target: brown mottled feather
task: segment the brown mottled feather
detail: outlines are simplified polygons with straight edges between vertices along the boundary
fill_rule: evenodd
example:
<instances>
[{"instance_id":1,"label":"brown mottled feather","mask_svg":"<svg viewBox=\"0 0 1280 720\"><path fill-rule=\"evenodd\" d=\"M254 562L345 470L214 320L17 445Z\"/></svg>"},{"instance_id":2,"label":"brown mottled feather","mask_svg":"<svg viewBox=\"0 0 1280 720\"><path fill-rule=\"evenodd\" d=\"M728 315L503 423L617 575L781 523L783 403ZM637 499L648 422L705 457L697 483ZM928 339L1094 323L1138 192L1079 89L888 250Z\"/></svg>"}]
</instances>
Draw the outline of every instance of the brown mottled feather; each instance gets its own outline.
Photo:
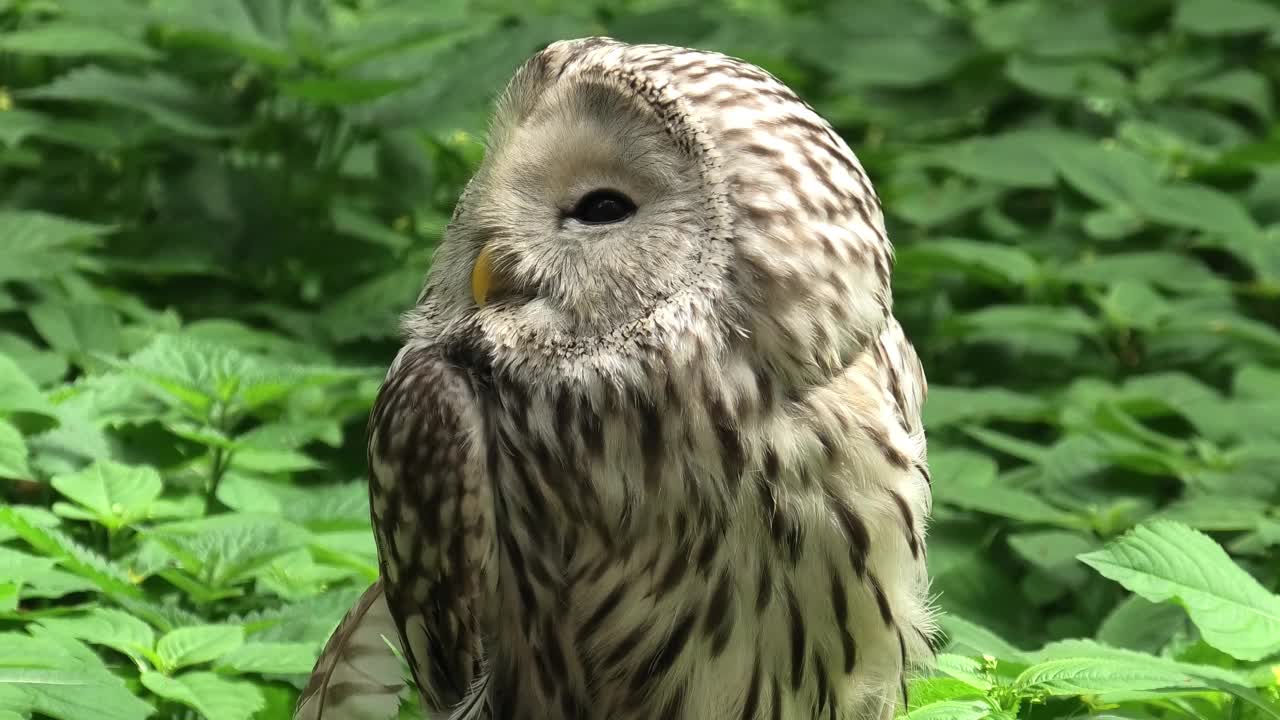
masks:
<instances>
[{"instance_id":1,"label":"brown mottled feather","mask_svg":"<svg viewBox=\"0 0 1280 720\"><path fill-rule=\"evenodd\" d=\"M293 720L381 720L397 717L403 692L407 685L401 678L400 660L395 654L402 646L385 598L383 582L380 578L361 595L357 602L347 613L325 646L306 686L301 694Z\"/></svg>"}]
</instances>

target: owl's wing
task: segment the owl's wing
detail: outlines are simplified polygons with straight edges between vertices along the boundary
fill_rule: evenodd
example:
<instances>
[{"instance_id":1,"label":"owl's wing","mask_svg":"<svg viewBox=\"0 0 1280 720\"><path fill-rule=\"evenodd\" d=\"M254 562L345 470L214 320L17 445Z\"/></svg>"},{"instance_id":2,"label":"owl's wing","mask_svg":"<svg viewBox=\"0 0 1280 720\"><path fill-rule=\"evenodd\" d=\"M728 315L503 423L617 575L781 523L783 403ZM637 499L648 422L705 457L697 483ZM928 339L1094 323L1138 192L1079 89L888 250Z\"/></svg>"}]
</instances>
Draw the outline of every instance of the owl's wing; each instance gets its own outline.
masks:
<instances>
[{"instance_id":1,"label":"owl's wing","mask_svg":"<svg viewBox=\"0 0 1280 720\"><path fill-rule=\"evenodd\" d=\"M393 363L372 410L369 429L370 496L374 528L387 602L401 639L404 653L428 713L463 714L480 691L484 670L480 602L493 566L493 507L483 412L472 375L445 359L436 349L412 344L405 347Z\"/></svg>"},{"instance_id":2,"label":"owl's wing","mask_svg":"<svg viewBox=\"0 0 1280 720\"><path fill-rule=\"evenodd\" d=\"M397 717L406 683L401 679L401 667L397 652L402 652L399 635L385 599L383 583L379 580L366 590L344 617L322 651L306 687L302 691L293 720L391 720Z\"/></svg>"}]
</instances>

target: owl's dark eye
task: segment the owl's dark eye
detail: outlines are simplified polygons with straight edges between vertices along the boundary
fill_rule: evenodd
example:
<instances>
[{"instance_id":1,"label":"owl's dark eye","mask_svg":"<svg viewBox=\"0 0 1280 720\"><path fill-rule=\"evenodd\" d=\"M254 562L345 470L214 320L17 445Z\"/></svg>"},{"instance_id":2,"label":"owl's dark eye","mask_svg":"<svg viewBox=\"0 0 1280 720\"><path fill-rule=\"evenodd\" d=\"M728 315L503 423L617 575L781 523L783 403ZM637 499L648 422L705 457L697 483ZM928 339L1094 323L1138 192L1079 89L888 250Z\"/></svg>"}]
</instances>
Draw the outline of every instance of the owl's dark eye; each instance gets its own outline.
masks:
<instances>
[{"instance_id":1,"label":"owl's dark eye","mask_svg":"<svg viewBox=\"0 0 1280 720\"><path fill-rule=\"evenodd\" d=\"M567 216L585 224L609 224L619 222L631 216L636 210L635 204L626 196L619 192L612 190L595 190L585 194Z\"/></svg>"}]
</instances>

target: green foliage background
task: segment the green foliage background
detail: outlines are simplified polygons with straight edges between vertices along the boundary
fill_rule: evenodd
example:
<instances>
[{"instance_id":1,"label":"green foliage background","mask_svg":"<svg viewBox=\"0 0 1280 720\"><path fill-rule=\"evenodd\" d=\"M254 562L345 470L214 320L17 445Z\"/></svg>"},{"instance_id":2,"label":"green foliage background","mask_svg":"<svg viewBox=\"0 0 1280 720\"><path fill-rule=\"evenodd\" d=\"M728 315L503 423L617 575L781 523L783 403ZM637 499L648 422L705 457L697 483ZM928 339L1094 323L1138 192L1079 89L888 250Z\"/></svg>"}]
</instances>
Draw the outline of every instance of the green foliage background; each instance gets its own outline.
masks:
<instances>
[{"instance_id":1,"label":"green foliage background","mask_svg":"<svg viewBox=\"0 0 1280 720\"><path fill-rule=\"evenodd\" d=\"M912 718L1280 718L1280 129L1274 100L1280 75L1280 3L1263 0L719 0L714 2L487 0L0 0L0 719L286 718L322 641L376 572L363 479L365 415L394 349L397 315L412 302L458 191L477 161L489 100L519 62L549 40L595 34L717 49L761 64L789 83L835 124L864 161L883 199L897 253L897 310L922 355L932 385L927 411L937 501L928 557L950 639L935 675L912 683Z\"/></svg>"}]
</instances>

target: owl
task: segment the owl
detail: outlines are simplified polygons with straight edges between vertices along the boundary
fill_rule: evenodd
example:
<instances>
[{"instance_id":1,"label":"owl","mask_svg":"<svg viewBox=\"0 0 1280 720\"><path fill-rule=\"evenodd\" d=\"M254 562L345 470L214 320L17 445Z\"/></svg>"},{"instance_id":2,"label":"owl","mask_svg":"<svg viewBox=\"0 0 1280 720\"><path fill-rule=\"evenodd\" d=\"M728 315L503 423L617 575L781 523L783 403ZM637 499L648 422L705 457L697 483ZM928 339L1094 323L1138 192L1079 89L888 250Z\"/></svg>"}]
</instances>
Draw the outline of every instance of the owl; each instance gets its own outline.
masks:
<instances>
[{"instance_id":1,"label":"owl","mask_svg":"<svg viewBox=\"0 0 1280 720\"><path fill-rule=\"evenodd\" d=\"M783 83L755 65L714 52L588 38L553 43L521 65L499 100L484 160L460 198L416 305L403 319L404 342L377 397L369 422L370 503L382 574L331 639L302 698L299 717L345 720L391 714L402 683L388 642L403 653L429 718L504 720L768 720L777 718L888 719L905 698L907 673L929 659L936 634L925 566L925 526L932 500L920 411L927 387L918 358L891 311L892 251L878 198L858 160L830 125Z\"/></svg>"}]
</instances>

